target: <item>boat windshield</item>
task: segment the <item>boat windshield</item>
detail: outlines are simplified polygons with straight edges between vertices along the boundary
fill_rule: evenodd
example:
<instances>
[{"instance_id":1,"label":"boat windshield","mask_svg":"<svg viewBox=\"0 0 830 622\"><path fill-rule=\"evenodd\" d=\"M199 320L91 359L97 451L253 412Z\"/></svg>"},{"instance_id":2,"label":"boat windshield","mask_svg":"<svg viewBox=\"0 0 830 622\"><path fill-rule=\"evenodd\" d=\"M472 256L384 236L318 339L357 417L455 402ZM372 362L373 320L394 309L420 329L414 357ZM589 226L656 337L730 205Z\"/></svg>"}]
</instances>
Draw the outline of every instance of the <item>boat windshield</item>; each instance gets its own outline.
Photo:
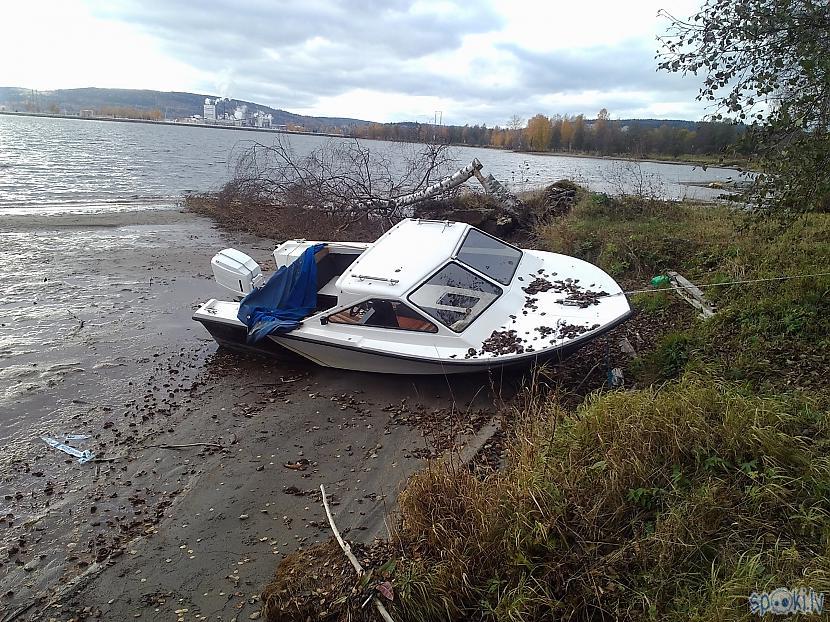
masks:
<instances>
[{"instance_id":1,"label":"boat windshield","mask_svg":"<svg viewBox=\"0 0 830 622\"><path fill-rule=\"evenodd\" d=\"M502 291L499 287L478 276L458 263L452 262L445 266L409 295L409 300L426 313L456 332L461 332L501 295Z\"/></svg>"},{"instance_id":2,"label":"boat windshield","mask_svg":"<svg viewBox=\"0 0 830 622\"><path fill-rule=\"evenodd\" d=\"M464 263L504 285L509 285L515 273L522 255L522 251L476 229L471 228L468 233L457 255L458 259Z\"/></svg>"}]
</instances>

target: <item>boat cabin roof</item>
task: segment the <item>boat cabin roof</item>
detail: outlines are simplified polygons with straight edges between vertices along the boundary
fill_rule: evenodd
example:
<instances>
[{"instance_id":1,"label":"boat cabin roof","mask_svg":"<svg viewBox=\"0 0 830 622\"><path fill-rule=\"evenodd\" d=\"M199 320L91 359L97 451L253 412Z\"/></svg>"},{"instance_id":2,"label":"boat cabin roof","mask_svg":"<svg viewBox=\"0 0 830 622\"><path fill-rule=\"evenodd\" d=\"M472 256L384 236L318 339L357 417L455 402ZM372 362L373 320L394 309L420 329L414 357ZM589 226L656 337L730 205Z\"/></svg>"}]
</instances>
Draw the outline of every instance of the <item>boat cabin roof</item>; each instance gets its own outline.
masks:
<instances>
[{"instance_id":1,"label":"boat cabin roof","mask_svg":"<svg viewBox=\"0 0 830 622\"><path fill-rule=\"evenodd\" d=\"M456 258L466 265L505 285L509 285L521 257L521 251L464 223L416 219L407 219L397 224L382 236L353 262L337 281L338 288L353 295L401 298L408 291L424 282L448 261Z\"/></svg>"}]
</instances>

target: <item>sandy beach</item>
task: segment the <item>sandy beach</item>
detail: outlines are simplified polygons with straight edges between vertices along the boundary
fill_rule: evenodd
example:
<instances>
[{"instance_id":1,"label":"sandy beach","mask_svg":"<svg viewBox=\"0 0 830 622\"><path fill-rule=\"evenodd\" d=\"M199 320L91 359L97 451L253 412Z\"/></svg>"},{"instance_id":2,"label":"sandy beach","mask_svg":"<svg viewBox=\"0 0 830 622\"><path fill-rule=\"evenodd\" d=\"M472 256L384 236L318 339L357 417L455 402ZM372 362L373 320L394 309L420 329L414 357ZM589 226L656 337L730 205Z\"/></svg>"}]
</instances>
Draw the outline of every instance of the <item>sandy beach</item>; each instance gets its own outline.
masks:
<instances>
[{"instance_id":1,"label":"sandy beach","mask_svg":"<svg viewBox=\"0 0 830 622\"><path fill-rule=\"evenodd\" d=\"M445 378L380 377L312 367L301 362L258 359L220 351L204 329L189 317L199 302L222 293L211 279L209 260L218 249L238 245L266 266L273 242L217 230L210 220L173 209L82 215L17 215L0 218L1 253L8 259L25 251L35 260L4 275L4 306L10 314L0 321L0 518L0 608L2 621L55 619L244 620L259 610L258 595L283 555L331 535L318 497L321 483L333 497L336 520L351 540L366 541L385 533L384 518L393 510L395 496L406 477L451 443L480 442L497 402L487 378L468 378L450 385ZM69 435L72 446L95 453L96 460L84 464L41 441L41 435L63 440Z\"/></svg>"}]
</instances>

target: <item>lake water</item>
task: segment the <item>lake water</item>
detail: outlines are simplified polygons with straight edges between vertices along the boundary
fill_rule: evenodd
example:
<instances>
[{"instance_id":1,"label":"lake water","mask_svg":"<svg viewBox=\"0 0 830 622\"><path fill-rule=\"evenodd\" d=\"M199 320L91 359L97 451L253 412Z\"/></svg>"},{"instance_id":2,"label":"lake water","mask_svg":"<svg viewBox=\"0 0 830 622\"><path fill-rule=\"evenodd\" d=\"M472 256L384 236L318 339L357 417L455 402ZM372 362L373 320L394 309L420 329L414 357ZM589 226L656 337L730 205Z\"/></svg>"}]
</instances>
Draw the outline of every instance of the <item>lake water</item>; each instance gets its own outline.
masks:
<instances>
[{"instance_id":1,"label":"lake water","mask_svg":"<svg viewBox=\"0 0 830 622\"><path fill-rule=\"evenodd\" d=\"M206 191L218 188L229 178L234 150L253 140L270 143L275 137L267 133L193 127L0 115L0 213L64 213L172 207L185 191ZM493 149L457 147L452 150L459 167L478 157L487 172L516 190L532 189L562 178L571 178L591 189L609 193L632 192L639 186L646 186L648 191L664 198L715 199L721 192L701 185L739 179L738 171L731 169L645 162L639 164L603 159L521 154ZM290 135L291 146L299 153L307 152L328 140L342 140L316 136ZM363 141L364 146L392 155L397 146L383 141Z\"/></svg>"}]
</instances>

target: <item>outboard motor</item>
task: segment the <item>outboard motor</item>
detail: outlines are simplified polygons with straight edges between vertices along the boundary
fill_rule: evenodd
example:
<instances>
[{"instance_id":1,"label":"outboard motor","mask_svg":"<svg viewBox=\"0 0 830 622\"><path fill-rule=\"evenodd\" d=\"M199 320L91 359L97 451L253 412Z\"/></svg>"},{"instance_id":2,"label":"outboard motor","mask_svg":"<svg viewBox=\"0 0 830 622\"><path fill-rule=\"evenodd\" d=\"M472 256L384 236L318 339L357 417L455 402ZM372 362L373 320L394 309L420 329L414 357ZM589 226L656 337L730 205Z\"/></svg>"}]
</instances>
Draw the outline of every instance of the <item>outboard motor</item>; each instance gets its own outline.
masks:
<instances>
[{"instance_id":1,"label":"outboard motor","mask_svg":"<svg viewBox=\"0 0 830 622\"><path fill-rule=\"evenodd\" d=\"M262 287L265 283L265 279L259 266L256 261L246 254L233 248L228 248L217 253L211 260L211 266L216 282L223 287L231 291L238 297L243 297L255 289Z\"/></svg>"}]
</instances>

